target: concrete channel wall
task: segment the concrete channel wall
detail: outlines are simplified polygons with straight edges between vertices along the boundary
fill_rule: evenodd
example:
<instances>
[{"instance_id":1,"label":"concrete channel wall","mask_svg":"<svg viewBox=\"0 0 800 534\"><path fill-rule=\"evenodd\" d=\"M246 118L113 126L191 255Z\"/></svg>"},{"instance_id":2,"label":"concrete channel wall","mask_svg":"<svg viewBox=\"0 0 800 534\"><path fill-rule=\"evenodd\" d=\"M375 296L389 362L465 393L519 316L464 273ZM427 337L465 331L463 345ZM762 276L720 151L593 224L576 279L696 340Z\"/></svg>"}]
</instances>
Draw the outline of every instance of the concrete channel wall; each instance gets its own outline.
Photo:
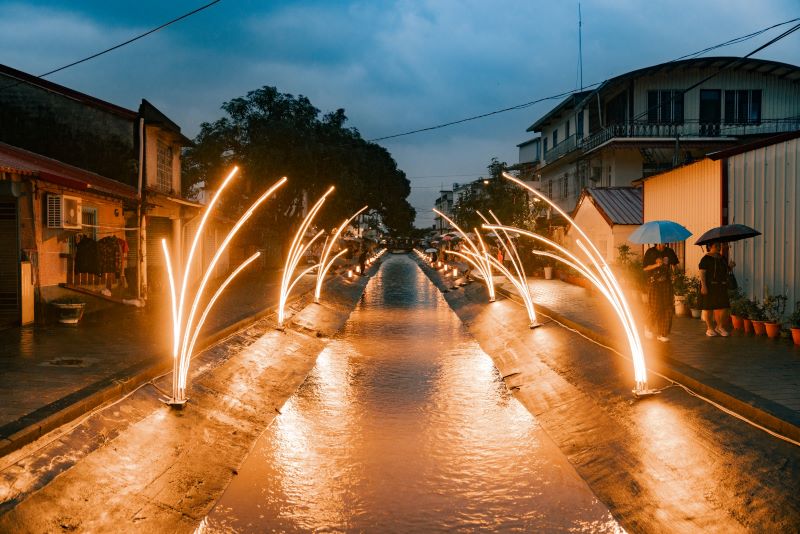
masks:
<instances>
[{"instance_id":1,"label":"concrete channel wall","mask_svg":"<svg viewBox=\"0 0 800 534\"><path fill-rule=\"evenodd\" d=\"M190 401L183 411L173 411L159 401L170 388L171 375L165 376L136 390L132 395L100 409L70 429L48 435L2 459L0 475L0 532L90 531L95 532L193 532L219 498L260 435L274 419L286 401L304 381L330 337L343 326L361 296L369 278L351 280L336 278L326 286L321 304L313 304L309 294L297 300L286 331L278 331L272 317L263 318L239 330L195 357L190 385Z\"/></svg>"}]
</instances>

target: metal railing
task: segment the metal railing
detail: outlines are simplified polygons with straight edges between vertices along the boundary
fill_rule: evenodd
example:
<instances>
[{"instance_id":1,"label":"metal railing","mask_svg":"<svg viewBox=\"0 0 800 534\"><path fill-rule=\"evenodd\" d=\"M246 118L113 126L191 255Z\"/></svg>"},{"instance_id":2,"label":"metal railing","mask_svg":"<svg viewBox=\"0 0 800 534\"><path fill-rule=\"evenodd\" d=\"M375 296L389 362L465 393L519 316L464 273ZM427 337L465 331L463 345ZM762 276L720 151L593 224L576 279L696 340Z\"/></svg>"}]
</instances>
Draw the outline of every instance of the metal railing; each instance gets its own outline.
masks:
<instances>
[{"instance_id":1,"label":"metal railing","mask_svg":"<svg viewBox=\"0 0 800 534\"><path fill-rule=\"evenodd\" d=\"M784 119L765 119L757 123L726 123L722 122L704 123L697 121L685 121L681 123L650 123L646 121L633 121L611 125L583 139L578 147L584 151L590 150L614 138L630 138L634 137L653 138L665 138L718 137L781 133L800 130L800 117Z\"/></svg>"},{"instance_id":2,"label":"metal railing","mask_svg":"<svg viewBox=\"0 0 800 534\"><path fill-rule=\"evenodd\" d=\"M574 134L564 139L564 140L545 152L545 162L551 162L574 150L577 146L576 136Z\"/></svg>"}]
</instances>

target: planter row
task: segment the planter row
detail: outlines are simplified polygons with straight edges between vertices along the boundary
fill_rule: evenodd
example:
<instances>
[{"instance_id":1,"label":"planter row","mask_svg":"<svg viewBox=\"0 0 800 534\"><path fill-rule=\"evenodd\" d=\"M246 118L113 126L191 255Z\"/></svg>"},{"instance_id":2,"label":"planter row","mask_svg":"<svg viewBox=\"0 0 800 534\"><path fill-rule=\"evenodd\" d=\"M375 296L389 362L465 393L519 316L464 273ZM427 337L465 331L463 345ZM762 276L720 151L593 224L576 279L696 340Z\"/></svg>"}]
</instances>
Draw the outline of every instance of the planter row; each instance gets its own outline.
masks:
<instances>
[{"instance_id":1,"label":"planter row","mask_svg":"<svg viewBox=\"0 0 800 534\"><path fill-rule=\"evenodd\" d=\"M781 324L776 322L758 321L733 315L730 316L735 330L740 330L747 334L753 333L756 335L766 335L771 338L779 337L781 330ZM796 345L800 345L800 328L793 327L790 328L793 341Z\"/></svg>"}]
</instances>

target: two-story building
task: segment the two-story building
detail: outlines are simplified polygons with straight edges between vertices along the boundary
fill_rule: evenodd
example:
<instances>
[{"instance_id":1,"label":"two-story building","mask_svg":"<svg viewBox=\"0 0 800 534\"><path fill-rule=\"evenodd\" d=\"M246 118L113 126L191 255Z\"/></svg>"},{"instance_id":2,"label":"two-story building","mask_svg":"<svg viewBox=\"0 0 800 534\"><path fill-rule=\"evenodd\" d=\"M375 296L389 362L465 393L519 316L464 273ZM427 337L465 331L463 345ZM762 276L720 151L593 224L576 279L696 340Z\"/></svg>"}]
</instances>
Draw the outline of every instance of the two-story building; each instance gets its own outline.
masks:
<instances>
[{"instance_id":1,"label":"two-story building","mask_svg":"<svg viewBox=\"0 0 800 534\"><path fill-rule=\"evenodd\" d=\"M634 181L703 157L707 153L748 142L761 137L800 129L800 67L768 60L722 57L711 57L676 61L648 67L617 76L604 82L595 89L572 94L530 126L527 131L539 134L519 145L519 162L517 166L521 176L568 211L573 210L584 187L627 187Z\"/></svg>"},{"instance_id":2,"label":"two-story building","mask_svg":"<svg viewBox=\"0 0 800 534\"><path fill-rule=\"evenodd\" d=\"M0 306L7 312L21 307L21 296L28 288L21 287L21 262L30 262L34 299L40 306L63 293L64 286L116 299L146 297L149 282L160 280L165 270L160 240L166 237L179 257L182 246L184 221L196 215L199 205L181 197L181 148L191 143L176 124L144 99L136 112L0 64L0 202L3 212L0 248L5 252L0 258ZM86 249L103 250L87 262ZM119 248L115 251L111 245L115 239Z\"/></svg>"}]
</instances>

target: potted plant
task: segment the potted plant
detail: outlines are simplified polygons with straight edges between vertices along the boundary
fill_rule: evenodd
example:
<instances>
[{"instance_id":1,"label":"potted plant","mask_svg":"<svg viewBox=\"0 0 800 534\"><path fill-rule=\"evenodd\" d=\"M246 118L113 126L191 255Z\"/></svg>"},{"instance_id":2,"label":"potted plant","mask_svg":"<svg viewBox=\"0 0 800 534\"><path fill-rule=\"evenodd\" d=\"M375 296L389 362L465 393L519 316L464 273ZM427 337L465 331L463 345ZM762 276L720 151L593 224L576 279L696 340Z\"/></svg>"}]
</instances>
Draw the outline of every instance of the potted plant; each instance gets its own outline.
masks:
<instances>
[{"instance_id":1,"label":"potted plant","mask_svg":"<svg viewBox=\"0 0 800 534\"><path fill-rule=\"evenodd\" d=\"M767 334L770 338L774 338L780 335L781 324L786 305L787 299L786 295L771 295L767 290L763 303L763 308L765 319L765 327Z\"/></svg>"},{"instance_id":2,"label":"potted plant","mask_svg":"<svg viewBox=\"0 0 800 534\"><path fill-rule=\"evenodd\" d=\"M74 325L79 323L83 315L86 303L77 297L62 297L51 301L50 304L57 310L58 315L57 319L59 323L66 324L70 324Z\"/></svg>"},{"instance_id":3,"label":"potted plant","mask_svg":"<svg viewBox=\"0 0 800 534\"><path fill-rule=\"evenodd\" d=\"M697 276L687 277L686 288L686 304L690 310L692 318L701 318L701 311L699 308L699 299L701 283Z\"/></svg>"},{"instance_id":4,"label":"potted plant","mask_svg":"<svg viewBox=\"0 0 800 534\"><path fill-rule=\"evenodd\" d=\"M744 326L744 319L747 318L747 300L738 289L737 292L732 295L731 301L731 321L735 330L742 330Z\"/></svg>"},{"instance_id":5,"label":"potted plant","mask_svg":"<svg viewBox=\"0 0 800 534\"><path fill-rule=\"evenodd\" d=\"M678 316L684 316L688 314L688 307L686 303L686 298L688 291L688 277L682 271L678 271L672 274L675 314Z\"/></svg>"},{"instance_id":6,"label":"potted plant","mask_svg":"<svg viewBox=\"0 0 800 534\"><path fill-rule=\"evenodd\" d=\"M544 276L545 280L549 280L553 279L553 268L551 262L549 258L545 260L543 268Z\"/></svg>"},{"instance_id":7,"label":"potted plant","mask_svg":"<svg viewBox=\"0 0 800 534\"><path fill-rule=\"evenodd\" d=\"M756 301L750 301L750 305L748 314L753 326L753 330L756 335L761 335L765 334L765 329L764 324L766 317L762 306Z\"/></svg>"},{"instance_id":8,"label":"potted plant","mask_svg":"<svg viewBox=\"0 0 800 534\"><path fill-rule=\"evenodd\" d=\"M795 307L793 313L789 316L788 321L790 326L791 334L793 341L795 345L800 345L800 301L795 303Z\"/></svg>"}]
</instances>

